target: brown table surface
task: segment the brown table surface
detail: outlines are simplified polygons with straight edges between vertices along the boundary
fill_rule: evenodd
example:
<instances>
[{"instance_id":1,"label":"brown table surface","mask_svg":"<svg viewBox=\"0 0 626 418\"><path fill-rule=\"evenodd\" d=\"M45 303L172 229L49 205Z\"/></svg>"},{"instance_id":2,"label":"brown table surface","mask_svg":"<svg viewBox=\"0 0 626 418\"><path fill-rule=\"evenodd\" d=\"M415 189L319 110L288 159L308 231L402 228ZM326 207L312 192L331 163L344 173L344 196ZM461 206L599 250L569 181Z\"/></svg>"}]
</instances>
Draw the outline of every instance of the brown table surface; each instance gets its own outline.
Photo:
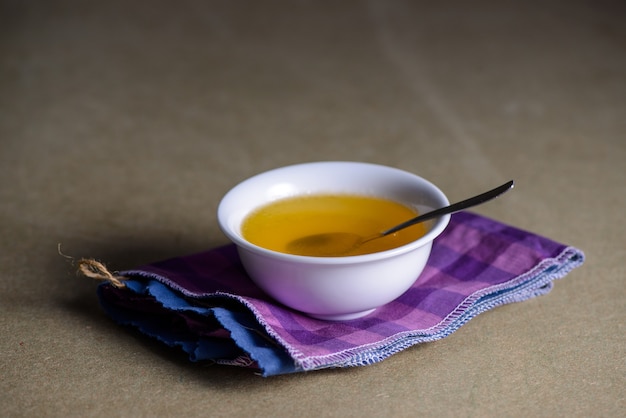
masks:
<instances>
[{"instance_id":1,"label":"brown table surface","mask_svg":"<svg viewBox=\"0 0 626 418\"><path fill-rule=\"evenodd\" d=\"M626 7L622 1L433 2L421 1L264 2L192 1L40 1L0 1L0 405L3 416L430 416L437 417L566 416L624 416L626 412L625 270L626 248ZM217 366L201 367L109 320L99 308L93 282L76 276L70 263L56 252L59 242L67 255L99 258L115 270L207 249L227 242L217 225L215 211L220 198L232 185L263 170L294 163L321 160L356 160L390 165L420 174L438 184L455 201L514 178L517 186L507 197L476 209L480 213L584 250L588 259L545 296L488 311L443 340L410 348L376 365L264 378L243 369Z\"/></svg>"}]
</instances>

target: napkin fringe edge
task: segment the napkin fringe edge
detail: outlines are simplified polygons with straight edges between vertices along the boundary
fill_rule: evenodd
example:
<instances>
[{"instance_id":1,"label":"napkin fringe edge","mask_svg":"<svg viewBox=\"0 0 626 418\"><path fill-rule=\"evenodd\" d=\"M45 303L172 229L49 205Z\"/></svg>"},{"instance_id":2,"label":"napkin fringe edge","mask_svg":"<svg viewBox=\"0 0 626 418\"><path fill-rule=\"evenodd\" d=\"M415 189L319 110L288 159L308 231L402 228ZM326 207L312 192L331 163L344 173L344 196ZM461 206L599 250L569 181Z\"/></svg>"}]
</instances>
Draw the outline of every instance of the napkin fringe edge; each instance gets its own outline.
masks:
<instances>
[{"instance_id":1,"label":"napkin fringe edge","mask_svg":"<svg viewBox=\"0 0 626 418\"><path fill-rule=\"evenodd\" d=\"M506 282L483 289L468 296L451 312L437 324L425 329L406 331L392 335L379 342L322 356L307 356L286 341L272 329L271 325L264 320L261 314L247 298L226 292L215 292L209 295L199 297L191 294L176 283L156 273L139 270L129 270L119 273L123 276L136 276L156 280L186 296L197 300L224 297L235 301L247 308L266 333L292 357L297 370L309 371L327 368L349 367L373 364L414 345L439 340L451 334L473 318L482 313L501 305L522 301L550 292L552 282L565 276L573 269L583 264L585 257L582 251L574 247L567 246L557 256L544 259L526 272ZM504 292L493 299L480 300L500 292ZM548 270L556 266L554 271ZM364 352L363 347L368 347Z\"/></svg>"}]
</instances>

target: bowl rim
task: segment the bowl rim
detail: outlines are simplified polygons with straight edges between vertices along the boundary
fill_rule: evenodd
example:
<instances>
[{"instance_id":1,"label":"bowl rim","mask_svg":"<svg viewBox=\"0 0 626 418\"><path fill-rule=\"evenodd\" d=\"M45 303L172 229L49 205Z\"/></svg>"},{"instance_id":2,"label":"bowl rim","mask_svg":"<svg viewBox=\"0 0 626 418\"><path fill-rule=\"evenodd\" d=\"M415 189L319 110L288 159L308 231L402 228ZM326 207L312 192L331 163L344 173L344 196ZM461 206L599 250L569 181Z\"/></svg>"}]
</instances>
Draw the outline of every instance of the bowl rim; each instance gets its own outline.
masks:
<instances>
[{"instance_id":1,"label":"bowl rim","mask_svg":"<svg viewBox=\"0 0 626 418\"><path fill-rule=\"evenodd\" d=\"M269 176L278 171L300 167L319 165L358 165L362 167L375 167L398 172L415 177L427 184L435 198L442 201L444 206L449 204L447 196L432 182L414 173L394 167L372 163L352 161L317 161L293 164L264 171L243 180L231 188L221 199L217 210L218 224L223 233L239 248L261 255L275 259L297 263L333 265L358 264L392 258L410 252L430 243L445 230L452 215L444 215L434 220L431 229L420 238L404 245L383 251L359 255L345 256L331 256L325 257L290 254L268 249L249 242L240 235L231 230L227 214L224 208L227 201L236 193L248 183L265 176Z\"/></svg>"}]
</instances>

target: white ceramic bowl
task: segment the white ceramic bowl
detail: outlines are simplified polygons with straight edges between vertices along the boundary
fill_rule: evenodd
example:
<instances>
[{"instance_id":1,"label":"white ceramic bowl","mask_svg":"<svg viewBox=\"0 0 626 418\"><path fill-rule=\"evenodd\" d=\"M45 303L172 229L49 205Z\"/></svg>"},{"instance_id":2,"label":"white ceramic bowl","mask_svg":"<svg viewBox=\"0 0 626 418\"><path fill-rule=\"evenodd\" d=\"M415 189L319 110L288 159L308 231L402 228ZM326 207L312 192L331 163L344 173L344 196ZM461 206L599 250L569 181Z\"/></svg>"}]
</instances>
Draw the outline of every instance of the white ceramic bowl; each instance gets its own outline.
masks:
<instances>
[{"instance_id":1,"label":"white ceramic bowl","mask_svg":"<svg viewBox=\"0 0 626 418\"><path fill-rule=\"evenodd\" d=\"M411 287L421 273L429 257L433 240L444 230L451 217L447 215L427 223L428 231L423 237L406 245L389 250L365 255L338 257L315 257L294 255L268 250L248 242L241 234L241 223L251 211L275 200L298 195L340 193L359 194L391 199L415 208L421 213L450 204L448 199L436 186L421 177L398 169L374 164L354 162L315 162L289 166L268 171L245 180L233 188L223 197L218 209L218 221L224 234L237 245L242 264L252 280L270 296L287 306L316 318L328 320L348 320L362 317L400 296Z\"/></svg>"}]
</instances>

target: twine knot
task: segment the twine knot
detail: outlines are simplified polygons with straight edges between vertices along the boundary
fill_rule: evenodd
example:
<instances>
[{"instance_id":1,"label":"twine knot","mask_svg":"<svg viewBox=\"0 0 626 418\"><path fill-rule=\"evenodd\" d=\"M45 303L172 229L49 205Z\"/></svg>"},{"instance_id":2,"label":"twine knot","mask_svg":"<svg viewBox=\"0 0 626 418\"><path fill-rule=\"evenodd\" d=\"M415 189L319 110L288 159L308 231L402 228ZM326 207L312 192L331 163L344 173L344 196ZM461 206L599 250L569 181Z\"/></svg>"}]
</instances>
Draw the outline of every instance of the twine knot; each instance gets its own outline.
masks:
<instances>
[{"instance_id":1,"label":"twine knot","mask_svg":"<svg viewBox=\"0 0 626 418\"><path fill-rule=\"evenodd\" d=\"M110 272L104 264L96 260L82 258L77 261L77 273L84 275L86 277L97 280L109 282L113 286L117 288L123 288L127 286L122 282L128 278ZM74 261L73 257L66 255L61 252L60 243L58 246L58 251L61 256Z\"/></svg>"},{"instance_id":2,"label":"twine knot","mask_svg":"<svg viewBox=\"0 0 626 418\"><path fill-rule=\"evenodd\" d=\"M111 273L104 264L93 259L80 259L78 262L78 272L87 277L97 280L110 282L115 288L123 288L127 286L123 282L127 278Z\"/></svg>"}]
</instances>

